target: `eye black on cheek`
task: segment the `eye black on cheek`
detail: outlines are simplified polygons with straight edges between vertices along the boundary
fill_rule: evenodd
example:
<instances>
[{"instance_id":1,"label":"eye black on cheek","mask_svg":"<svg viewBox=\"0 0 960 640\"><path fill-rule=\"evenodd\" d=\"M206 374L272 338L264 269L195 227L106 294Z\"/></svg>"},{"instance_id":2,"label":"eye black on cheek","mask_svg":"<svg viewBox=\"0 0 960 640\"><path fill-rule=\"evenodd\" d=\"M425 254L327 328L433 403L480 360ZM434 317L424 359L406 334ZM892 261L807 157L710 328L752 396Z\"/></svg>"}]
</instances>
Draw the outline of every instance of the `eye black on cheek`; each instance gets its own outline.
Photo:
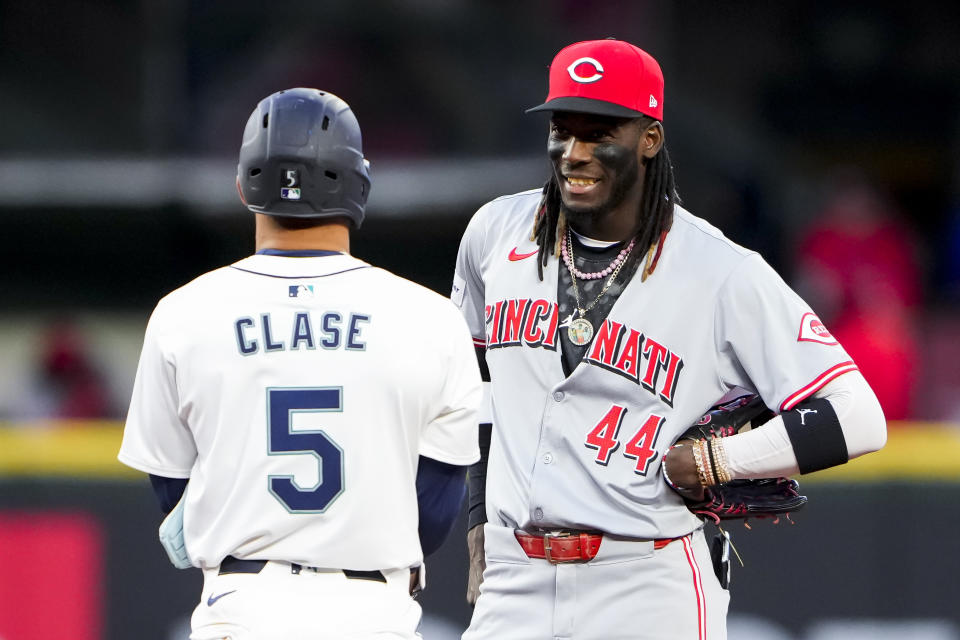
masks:
<instances>
[{"instance_id":1,"label":"eye black on cheek","mask_svg":"<svg viewBox=\"0 0 960 640\"><path fill-rule=\"evenodd\" d=\"M562 140L558 140L552 136L548 139L547 150L548 156L551 160L556 161L562 156L566 145Z\"/></svg>"},{"instance_id":2,"label":"eye black on cheek","mask_svg":"<svg viewBox=\"0 0 960 640\"><path fill-rule=\"evenodd\" d=\"M593 154L596 159L604 165L613 169L623 169L628 165L634 152L623 146L616 144L609 143L607 144L598 144L593 150Z\"/></svg>"}]
</instances>

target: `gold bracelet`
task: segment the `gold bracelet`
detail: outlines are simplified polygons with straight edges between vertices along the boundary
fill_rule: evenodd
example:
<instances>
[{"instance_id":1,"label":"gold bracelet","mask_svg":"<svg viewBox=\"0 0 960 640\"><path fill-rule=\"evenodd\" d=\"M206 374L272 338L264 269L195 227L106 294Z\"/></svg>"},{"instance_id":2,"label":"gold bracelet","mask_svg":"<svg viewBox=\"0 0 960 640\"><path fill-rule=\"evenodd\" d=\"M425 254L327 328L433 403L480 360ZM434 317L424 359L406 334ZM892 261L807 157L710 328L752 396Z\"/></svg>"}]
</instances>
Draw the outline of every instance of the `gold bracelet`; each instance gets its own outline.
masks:
<instances>
[{"instance_id":1,"label":"gold bracelet","mask_svg":"<svg viewBox=\"0 0 960 640\"><path fill-rule=\"evenodd\" d=\"M694 442L691 448L694 459L698 477L701 486L705 486L704 481L702 453L699 447L699 442Z\"/></svg>"},{"instance_id":2,"label":"gold bracelet","mask_svg":"<svg viewBox=\"0 0 960 640\"><path fill-rule=\"evenodd\" d=\"M708 479L708 486L712 486L718 484L719 480L717 476L716 467L711 451L709 439L704 439L700 442L704 452L703 458L705 462L706 470L706 475Z\"/></svg>"},{"instance_id":3,"label":"gold bracelet","mask_svg":"<svg viewBox=\"0 0 960 640\"><path fill-rule=\"evenodd\" d=\"M707 439L702 439L698 442L702 453L702 458L704 465L704 474L705 482L704 486L708 487L717 484L717 481L714 472L714 466L711 457L709 442Z\"/></svg>"},{"instance_id":4,"label":"gold bracelet","mask_svg":"<svg viewBox=\"0 0 960 640\"><path fill-rule=\"evenodd\" d=\"M705 446L707 444L706 440L702 439L695 442L697 443L692 447L698 476L701 486L706 487L713 485L712 472L709 462L709 453Z\"/></svg>"},{"instance_id":5,"label":"gold bracelet","mask_svg":"<svg viewBox=\"0 0 960 640\"><path fill-rule=\"evenodd\" d=\"M734 479L731 471L729 465L728 459L726 453L725 444L721 441L718 445L720 451L723 468L726 478L725 482L729 482Z\"/></svg>"},{"instance_id":6,"label":"gold bracelet","mask_svg":"<svg viewBox=\"0 0 960 640\"><path fill-rule=\"evenodd\" d=\"M713 484L720 484L722 481L718 473L718 460L715 459L715 449L712 445L715 437L711 437L704 440L707 454L707 458L709 462Z\"/></svg>"},{"instance_id":7,"label":"gold bracelet","mask_svg":"<svg viewBox=\"0 0 960 640\"><path fill-rule=\"evenodd\" d=\"M723 483L730 482L732 479L727 460L724 443L722 442L722 438L716 437L711 440L711 447L714 454L715 469L719 482Z\"/></svg>"}]
</instances>

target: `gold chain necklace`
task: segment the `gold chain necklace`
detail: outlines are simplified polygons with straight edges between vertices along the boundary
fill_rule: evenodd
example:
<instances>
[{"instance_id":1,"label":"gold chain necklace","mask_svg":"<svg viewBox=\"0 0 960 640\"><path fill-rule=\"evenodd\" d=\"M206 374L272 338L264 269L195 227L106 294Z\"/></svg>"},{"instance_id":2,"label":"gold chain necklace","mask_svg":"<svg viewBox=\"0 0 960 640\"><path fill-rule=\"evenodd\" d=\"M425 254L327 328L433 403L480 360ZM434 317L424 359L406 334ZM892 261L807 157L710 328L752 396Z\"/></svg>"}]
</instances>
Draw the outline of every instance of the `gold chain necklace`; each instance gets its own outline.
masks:
<instances>
[{"instance_id":1,"label":"gold chain necklace","mask_svg":"<svg viewBox=\"0 0 960 640\"><path fill-rule=\"evenodd\" d=\"M586 307L581 307L575 268L570 267L574 264L573 255L573 247L570 233L568 229L566 240L570 258L569 262L565 262L571 277L576 307L579 314L579 318L572 318L567 328L568 337L572 343L578 346L586 345L591 341L594 334L594 327L585 316L586 312L594 308L615 280L626 261L630 251L628 250L624 258L614 269L606 281L597 297ZM629 250L633 248L631 243Z\"/></svg>"}]
</instances>

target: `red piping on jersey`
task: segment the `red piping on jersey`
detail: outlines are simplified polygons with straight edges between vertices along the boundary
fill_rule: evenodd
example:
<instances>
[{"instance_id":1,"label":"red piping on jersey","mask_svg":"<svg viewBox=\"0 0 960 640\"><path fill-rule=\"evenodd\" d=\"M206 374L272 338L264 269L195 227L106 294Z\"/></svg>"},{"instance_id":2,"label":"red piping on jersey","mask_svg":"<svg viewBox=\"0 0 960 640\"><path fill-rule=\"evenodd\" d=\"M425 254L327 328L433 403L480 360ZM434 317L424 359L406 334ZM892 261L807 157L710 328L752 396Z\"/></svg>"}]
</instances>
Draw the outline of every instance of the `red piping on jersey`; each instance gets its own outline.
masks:
<instances>
[{"instance_id":1,"label":"red piping on jersey","mask_svg":"<svg viewBox=\"0 0 960 640\"><path fill-rule=\"evenodd\" d=\"M706 640L706 611L705 600L700 570L698 563L693 552L690 535L682 537L683 547L691 570L697 602L697 610L698 640Z\"/></svg>"},{"instance_id":2,"label":"red piping on jersey","mask_svg":"<svg viewBox=\"0 0 960 640\"><path fill-rule=\"evenodd\" d=\"M780 405L780 412L789 411L799 403L813 394L834 379L845 373L858 370L856 364L851 360L835 365L821 374L811 382L793 394L787 397Z\"/></svg>"}]
</instances>

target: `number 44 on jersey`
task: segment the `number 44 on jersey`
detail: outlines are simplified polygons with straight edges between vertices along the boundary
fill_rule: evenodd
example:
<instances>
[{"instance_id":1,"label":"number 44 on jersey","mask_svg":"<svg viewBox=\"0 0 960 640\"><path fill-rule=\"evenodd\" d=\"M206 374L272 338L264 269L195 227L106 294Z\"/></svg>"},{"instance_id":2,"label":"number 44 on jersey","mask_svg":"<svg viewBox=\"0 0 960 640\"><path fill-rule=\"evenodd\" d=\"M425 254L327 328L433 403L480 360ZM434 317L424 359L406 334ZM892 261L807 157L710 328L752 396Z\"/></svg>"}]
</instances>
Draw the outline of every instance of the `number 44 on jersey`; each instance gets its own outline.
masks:
<instances>
[{"instance_id":1,"label":"number 44 on jersey","mask_svg":"<svg viewBox=\"0 0 960 640\"><path fill-rule=\"evenodd\" d=\"M586 435L585 447L597 450L596 463L606 466L609 462L612 454L620 448L620 432L628 410L624 406L613 405L595 427ZM658 454L654 447L665 418L651 414L627 442L624 447L623 455L636 461L634 472L641 476L645 476Z\"/></svg>"}]
</instances>

